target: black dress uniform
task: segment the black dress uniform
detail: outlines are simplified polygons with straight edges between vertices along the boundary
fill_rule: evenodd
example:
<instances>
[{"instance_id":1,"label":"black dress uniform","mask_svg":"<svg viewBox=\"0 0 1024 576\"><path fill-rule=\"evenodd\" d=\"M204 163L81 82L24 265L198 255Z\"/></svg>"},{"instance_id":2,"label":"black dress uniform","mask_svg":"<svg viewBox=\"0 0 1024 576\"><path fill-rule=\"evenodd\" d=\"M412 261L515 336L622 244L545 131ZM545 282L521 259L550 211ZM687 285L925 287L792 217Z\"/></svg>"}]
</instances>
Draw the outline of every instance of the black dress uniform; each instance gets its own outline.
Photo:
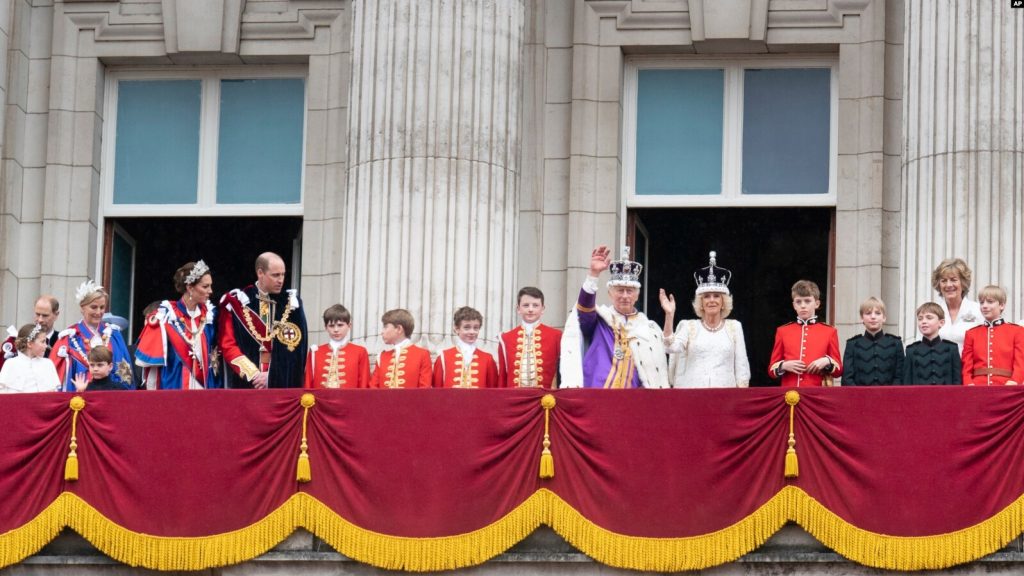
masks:
<instances>
[{"instance_id":1,"label":"black dress uniform","mask_svg":"<svg viewBox=\"0 0 1024 576\"><path fill-rule=\"evenodd\" d=\"M910 385L926 385L930 384L951 385L962 385L961 360L958 346L953 342L941 339L937 335L933 340L925 339L911 344L907 347L903 383Z\"/></svg>"},{"instance_id":2,"label":"black dress uniform","mask_svg":"<svg viewBox=\"0 0 1024 576\"><path fill-rule=\"evenodd\" d=\"M904 364L904 350L901 338L880 331L876 334L866 333L848 338L843 359L844 367L842 386L857 386L901 384L903 380Z\"/></svg>"}]
</instances>

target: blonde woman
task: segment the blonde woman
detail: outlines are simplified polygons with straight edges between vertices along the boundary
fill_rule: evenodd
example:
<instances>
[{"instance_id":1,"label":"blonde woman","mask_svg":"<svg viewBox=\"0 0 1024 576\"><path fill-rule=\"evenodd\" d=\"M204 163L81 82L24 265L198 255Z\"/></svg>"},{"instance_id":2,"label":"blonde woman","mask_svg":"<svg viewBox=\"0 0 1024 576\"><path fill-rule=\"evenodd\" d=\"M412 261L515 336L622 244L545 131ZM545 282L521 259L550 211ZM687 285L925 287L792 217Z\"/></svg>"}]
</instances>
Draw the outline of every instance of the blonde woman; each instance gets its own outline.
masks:
<instances>
[{"instance_id":1,"label":"blonde woman","mask_svg":"<svg viewBox=\"0 0 1024 576\"><path fill-rule=\"evenodd\" d=\"M681 320L673 333L672 324L676 310L675 297L660 289L659 298L665 314L664 341L666 350L671 356L669 370L670 386L677 388L749 387L750 373L741 322L727 319L732 310L732 299L728 286L732 276L729 271L716 265L716 253L711 251L709 266L698 270L694 275L696 286L693 308L699 320Z\"/></svg>"},{"instance_id":2,"label":"blonde woman","mask_svg":"<svg viewBox=\"0 0 1024 576\"><path fill-rule=\"evenodd\" d=\"M972 281L972 273L965 261L959 258L951 258L942 261L934 270L931 278L932 286L941 296L938 303L943 310L946 320L939 332L940 338L956 343L962 354L966 331L975 326L982 324L984 320L979 303L967 297Z\"/></svg>"},{"instance_id":3,"label":"blonde woman","mask_svg":"<svg viewBox=\"0 0 1024 576\"><path fill-rule=\"evenodd\" d=\"M94 346L105 346L111 350L113 357L113 369L110 375L111 381L124 389L134 389L129 352L119 328L113 324L104 321L103 316L109 303L109 295L104 288L91 280L87 280L79 286L76 292L76 299L82 312L82 320L61 332L51 352L50 357L56 367L64 391L75 392L74 378L82 373L89 379L89 368L88 353Z\"/></svg>"}]
</instances>

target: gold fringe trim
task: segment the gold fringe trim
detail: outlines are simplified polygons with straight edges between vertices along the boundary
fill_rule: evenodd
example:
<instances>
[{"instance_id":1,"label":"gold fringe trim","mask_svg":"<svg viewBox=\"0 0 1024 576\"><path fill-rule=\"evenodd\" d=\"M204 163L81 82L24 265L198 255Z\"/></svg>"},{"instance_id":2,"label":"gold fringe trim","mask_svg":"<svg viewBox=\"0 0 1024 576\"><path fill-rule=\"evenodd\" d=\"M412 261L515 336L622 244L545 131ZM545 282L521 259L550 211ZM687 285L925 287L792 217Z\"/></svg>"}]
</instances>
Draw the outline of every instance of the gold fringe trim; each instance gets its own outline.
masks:
<instances>
[{"instance_id":1,"label":"gold fringe trim","mask_svg":"<svg viewBox=\"0 0 1024 576\"><path fill-rule=\"evenodd\" d=\"M955 532L921 537L900 537L867 532L844 521L797 487L787 486L752 514L723 530L691 537L655 538L622 535L597 526L548 489L540 489L502 518L478 530L458 535L426 538L397 537L370 531L352 524L310 495L298 492L260 521L236 531L201 537L160 537L133 532L113 523L75 494L65 492L26 525L0 535L0 568L14 564L33 554L56 537L65 526L75 530L108 556L125 564L159 570L198 570L243 562L265 553L302 526L346 556L380 568L411 571L430 571L454 569L480 564L507 550L534 531L541 524L547 524L584 553L605 565L636 570L669 571L695 570L727 563L759 547L788 521L795 521L828 547L851 560L871 567L898 570L939 569L970 562L1000 549L1024 530L1024 495L984 522Z\"/></svg>"}]
</instances>

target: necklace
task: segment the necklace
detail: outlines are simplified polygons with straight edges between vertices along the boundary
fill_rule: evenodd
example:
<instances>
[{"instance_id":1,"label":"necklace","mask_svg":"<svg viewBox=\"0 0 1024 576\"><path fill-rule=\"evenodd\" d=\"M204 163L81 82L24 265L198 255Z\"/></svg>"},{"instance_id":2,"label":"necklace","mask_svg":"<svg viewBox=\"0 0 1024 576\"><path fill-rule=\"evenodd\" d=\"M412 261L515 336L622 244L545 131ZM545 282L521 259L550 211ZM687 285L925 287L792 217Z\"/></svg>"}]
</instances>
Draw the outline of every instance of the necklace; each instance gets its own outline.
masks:
<instances>
[{"instance_id":1,"label":"necklace","mask_svg":"<svg viewBox=\"0 0 1024 576\"><path fill-rule=\"evenodd\" d=\"M721 330L724 325L724 320L720 320L718 324L714 327L709 326L702 318L701 322L702 326L709 332L713 333Z\"/></svg>"},{"instance_id":2,"label":"necklace","mask_svg":"<svg viewBox=\"0 0 1024 576\"><path fill-rule=\"evenodd\" d=\"M266 337L260 336L254 325L250 315L251 313L247 305L242 307L243 316L249 330L251 336L256 340L260 342L269 342L282 331L282 325L286 324L292 309L290 302L286 305L280 321L273 322L272 326L268 331Z\"/></svg>"},{"instance_id":3,"label":"necklace","mask_svg":"<svg viewBox=\"0 0 1024 576\"><path fill-rule=\"evenodd\" d=\"M99 325L94 332L90 327L86 326L86 329L92 331L92 335L87 339L81 330L77 330L75 334L71 335L68 339L69 344L84 358L88 359L88 352L92 347L92 339L99 334L103 345L110 348L109 342L110 336L101 332Z\"/></svg>"},{"instance_id":4,"label":"necklace","mask_svg":"<svg viewBox=\"0 0 1024 576\"><path fill-rule=\"evenodd\" d=\"M204 333L206 325L210 322L205 309L199 306L200 314L200 319L192 319L193 324L198 323L198 326L194 330L190 330L186 323L184 318L181 317L179 308L175 307L174 316L170 322L171 326L188 345L193 359L198 363L201 370L203 366L201 344L201 339Z\"/></svg>"}]
</instances>

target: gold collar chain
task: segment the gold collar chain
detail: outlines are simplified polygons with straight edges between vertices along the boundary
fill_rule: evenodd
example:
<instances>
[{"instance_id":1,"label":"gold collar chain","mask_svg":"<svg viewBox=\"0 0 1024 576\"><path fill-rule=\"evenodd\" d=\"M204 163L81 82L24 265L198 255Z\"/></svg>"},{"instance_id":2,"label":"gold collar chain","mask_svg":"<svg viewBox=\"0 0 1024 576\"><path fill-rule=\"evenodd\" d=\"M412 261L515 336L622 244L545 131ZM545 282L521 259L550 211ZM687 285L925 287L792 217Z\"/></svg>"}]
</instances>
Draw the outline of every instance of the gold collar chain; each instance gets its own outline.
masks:
<instances>
[{"instance_id":1,"label":"gold collar chain","mask_svg":"<svg viewBox=\"0 0 1024 576\"><path fill-rule=\"evenodd\" d=\"M287 321L289 316L293 309L289 301L286 305L280 321L274 321L271 328L265 337L258 334L251 318L251 312L248 306L242 306L243 314L248 330L253 338L260 342L269 342L279 335L281 328Z\"/></svg>"}]
</instances>

